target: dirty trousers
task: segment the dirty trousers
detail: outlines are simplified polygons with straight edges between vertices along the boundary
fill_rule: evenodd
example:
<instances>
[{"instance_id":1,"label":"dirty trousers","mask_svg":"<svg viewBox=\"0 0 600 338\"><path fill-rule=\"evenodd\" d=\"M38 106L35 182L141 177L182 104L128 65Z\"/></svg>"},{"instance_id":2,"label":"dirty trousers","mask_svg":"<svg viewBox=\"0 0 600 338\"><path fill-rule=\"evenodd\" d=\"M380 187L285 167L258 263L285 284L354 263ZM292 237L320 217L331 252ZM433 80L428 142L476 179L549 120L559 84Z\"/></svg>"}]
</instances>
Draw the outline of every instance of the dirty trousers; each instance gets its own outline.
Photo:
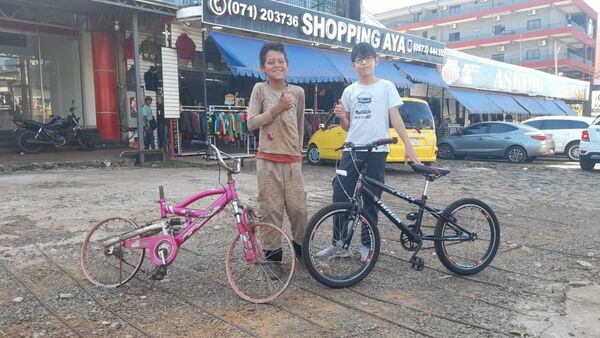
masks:
<instances>
[{"instance_id":1,"label":"dirty trousers","mask_svg":"<svg viewBox=\"0 0 600 338\"><path fill-rule=\"evenodd\" d=\"M306 196L301 168L302 162L292 163L282 163L261 159L257 159L256 166L258 185L258 201L263 222L271 223L280 228L283 226L283 215L284 209L291 224L292 239L300 245L303 243L304 233L307 221ZM263 249L268 250L275 250L281 247L281 238L280 234L274 231L265 231L261 235Z\"/></svg>"}]
</instances>

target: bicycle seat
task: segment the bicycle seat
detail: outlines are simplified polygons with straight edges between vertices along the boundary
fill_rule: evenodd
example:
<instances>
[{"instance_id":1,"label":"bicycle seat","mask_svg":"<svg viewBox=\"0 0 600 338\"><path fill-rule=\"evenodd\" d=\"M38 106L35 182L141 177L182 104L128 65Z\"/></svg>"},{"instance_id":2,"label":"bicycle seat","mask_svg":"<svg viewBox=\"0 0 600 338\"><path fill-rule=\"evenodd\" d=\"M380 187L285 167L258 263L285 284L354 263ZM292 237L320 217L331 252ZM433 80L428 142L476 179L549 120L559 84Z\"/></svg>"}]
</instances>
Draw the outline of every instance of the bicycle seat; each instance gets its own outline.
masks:
<instances>
[{"instance_id":1,"label":"bicycle seat","mask_svg":"<svg viewBox=\"0 0 600 338\"><path fill-rule=\"evenodd\" d=\"M441 177L446 175L450 173L451 172L449 169L445 168L430 167L422 164L411 164L411 168L416 172L421 174L429 178L433 179Z\"/></svg>"}]
</instances>

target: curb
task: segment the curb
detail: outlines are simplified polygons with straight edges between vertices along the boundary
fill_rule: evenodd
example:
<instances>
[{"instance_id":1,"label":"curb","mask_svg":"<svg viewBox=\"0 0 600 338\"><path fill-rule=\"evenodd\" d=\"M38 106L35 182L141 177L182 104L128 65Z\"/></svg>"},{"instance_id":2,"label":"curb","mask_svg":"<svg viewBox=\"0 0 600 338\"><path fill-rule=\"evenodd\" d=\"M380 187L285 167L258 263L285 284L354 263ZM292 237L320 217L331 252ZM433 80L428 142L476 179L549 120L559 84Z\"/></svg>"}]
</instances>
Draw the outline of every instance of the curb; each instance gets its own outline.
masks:
<instances>
[{"instance_id":1,"label":"curb","mask_svg":"<svg viewBox=\"0 0 600 338\"><path fill-rule=\"evenodd\" d=\"M42 162L24 163L4 164L0 164L0 174L4 174L18 171L35 170L71 169L83 169L96 168L100 169L119 168L131 168L135 167L135 159L108 159L106 160L71 161L53 162Z\"/></svg>"}]
</instances>

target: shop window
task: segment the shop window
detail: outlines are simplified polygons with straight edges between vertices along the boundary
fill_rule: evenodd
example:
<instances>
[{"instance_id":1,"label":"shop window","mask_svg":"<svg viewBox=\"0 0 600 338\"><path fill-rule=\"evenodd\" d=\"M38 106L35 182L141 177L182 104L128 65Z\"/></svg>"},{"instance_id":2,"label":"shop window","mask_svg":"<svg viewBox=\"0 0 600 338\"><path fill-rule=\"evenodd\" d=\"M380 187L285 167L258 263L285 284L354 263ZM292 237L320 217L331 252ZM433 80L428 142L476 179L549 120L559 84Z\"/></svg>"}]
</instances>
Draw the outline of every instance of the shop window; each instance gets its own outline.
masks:
<instances>
[{"instance_id":1,"label":"shop window","mask_svg":"<svg viewBox=\"0 0 600 338\"><path fill-rule=\"evenodd\" d=\"M491 56L491 58L492 60L504 62L504 54L495 54Z\"/></svg>"},{"instance_id":2,"label":"shop window","mask_svg":"<svg viewBox=\"0 0 600 338\"><path fill-rule=\"evenodd\" d=\"M498 25L493 27L493 35L499 35L504 34L505 30L505 26L503 25Z\"/></svg>"},{"instance_id":3,"label":"shop window","mask_svg":"<svg viewBox=\"0 0 600 338\"><path fill-rule=\"evenodd\" d=\"M527 29L530 30L540 29L541 27L541 19L536 19L532 20L528 20L527 25Z\"/></svg>"},{"instance_id":4,"label":"shop window","mask_svg":"<svg viewBox=\"0 0 600 338\"><path fill-rule=\"evenodd\" d=\"M526 53L526 59L529 60L536 60L540 59L540 50L538 49L534 49L536 50L528 50Z\"/></svg>"},{"instance_id":5,"label":"shop window","mask_svg":"<svg viewBox=\"0 0 600 338\"><path fill-rule=\"evenodd\" d=\"M450 43L452 41L459 41L460 39L460 32L453 32L455 33L450 33L449 35L449 39Z\"/></svg>"},{"instance_id":6,"label":"shop window","mask_svg":"<svg viewBox=\"0 0 600 338\"><path fill-rule=\"evenodd\" d=\"M449 9L449 15L456 15L461 13L461 7L460 5L456 5L454 6L450 6Z\"/></svg>"},{"instance_id":7,"label":"shop window","mask_svg":"<svg viewBox=\"0 0 600 338\"><path fill-rule=\"evenodd\" d=\"M26 47L26 39L25 35L9 33L0 32L0 45L6 46L19 47Z\"/></svg>"}]
</instances>

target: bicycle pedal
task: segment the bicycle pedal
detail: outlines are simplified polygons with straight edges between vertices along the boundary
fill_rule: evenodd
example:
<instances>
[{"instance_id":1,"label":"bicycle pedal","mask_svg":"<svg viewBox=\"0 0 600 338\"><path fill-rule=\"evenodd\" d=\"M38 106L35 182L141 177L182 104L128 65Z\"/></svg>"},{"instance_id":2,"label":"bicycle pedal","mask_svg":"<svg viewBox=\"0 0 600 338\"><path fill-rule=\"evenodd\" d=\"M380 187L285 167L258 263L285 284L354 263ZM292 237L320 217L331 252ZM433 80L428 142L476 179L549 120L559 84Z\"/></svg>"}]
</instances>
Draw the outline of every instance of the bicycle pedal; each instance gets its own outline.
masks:
<instances>
[{"instance_id":1,"label":"bicycle pedal","mask_svg":"<svg viewBox=\"0 0 600 338\"><path fill-rule=\"evenodd\" d=\"M160 265L155 267L150 276L152 280L162 280L167 274L167 265Z\"/></svg>"},{"instance_id":2,"label":"bicycle pedal","mask_svg":"<svg viewBox=\"0 0 600 338\"><path fill-rule=\"evenodd\" d=\"M418 257L413 257L410 259L411 267L412 268L417 271L421 271L424 269L425 265L424 261L422 258Z\"/></svg>"}]
</instances>

